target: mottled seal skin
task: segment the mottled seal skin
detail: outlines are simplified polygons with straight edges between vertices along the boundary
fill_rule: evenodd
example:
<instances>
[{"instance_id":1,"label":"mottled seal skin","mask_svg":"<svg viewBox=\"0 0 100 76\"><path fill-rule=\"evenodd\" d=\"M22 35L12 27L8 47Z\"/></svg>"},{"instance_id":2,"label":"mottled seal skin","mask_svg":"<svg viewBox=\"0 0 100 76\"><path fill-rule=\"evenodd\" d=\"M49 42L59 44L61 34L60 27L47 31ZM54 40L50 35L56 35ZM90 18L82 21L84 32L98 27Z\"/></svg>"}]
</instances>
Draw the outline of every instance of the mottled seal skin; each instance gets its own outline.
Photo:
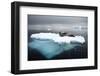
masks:
<instances>
[{"instance_id":1,"label":"mottled seal skin","mask_svg":"<svg viewBox=\"0 0 100 76\"><path fill-rule=\"evenodd\" d=\"M59 35L62 37L67 35L67 33L63 32L59 32Z\"/></svg>"},{"instance_id":2,"label":"mottled seal skin","mask_svg":"<svg viewBox=\"0 0 100 76\"><path fill-rule=\"evenodd\" d=\"M59 32L59 34L62 38L64 36L75 37L73 34L69 34L65 32Z\"/></svg>"}]
</instances>

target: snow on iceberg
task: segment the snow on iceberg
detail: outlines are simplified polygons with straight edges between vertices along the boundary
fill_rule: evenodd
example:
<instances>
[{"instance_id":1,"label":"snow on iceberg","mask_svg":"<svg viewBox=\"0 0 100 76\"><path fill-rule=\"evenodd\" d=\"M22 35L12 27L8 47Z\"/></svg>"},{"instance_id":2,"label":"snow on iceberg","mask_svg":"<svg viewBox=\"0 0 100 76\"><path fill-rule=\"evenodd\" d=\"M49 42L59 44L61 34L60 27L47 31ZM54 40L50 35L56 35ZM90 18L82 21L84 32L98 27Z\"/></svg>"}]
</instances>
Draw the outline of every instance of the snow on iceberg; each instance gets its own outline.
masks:
<instances>
[{"instance_id":1,"label":"snow on iceberg","mask_svg":"<svg viewBox=\"0 0 100 76\"><path fill-rule=\"evenodd\" d=\"M73 37L67 36L67 35L62 37L58 34L54 33L35 33L37 34L33 34L32 33L31 38L42 39L47 39L55 41L53 42L64 43L69 43L73 42L84 43L85 42L85 38L82 36L77 36Z\"/></svg>"}]
</instances>

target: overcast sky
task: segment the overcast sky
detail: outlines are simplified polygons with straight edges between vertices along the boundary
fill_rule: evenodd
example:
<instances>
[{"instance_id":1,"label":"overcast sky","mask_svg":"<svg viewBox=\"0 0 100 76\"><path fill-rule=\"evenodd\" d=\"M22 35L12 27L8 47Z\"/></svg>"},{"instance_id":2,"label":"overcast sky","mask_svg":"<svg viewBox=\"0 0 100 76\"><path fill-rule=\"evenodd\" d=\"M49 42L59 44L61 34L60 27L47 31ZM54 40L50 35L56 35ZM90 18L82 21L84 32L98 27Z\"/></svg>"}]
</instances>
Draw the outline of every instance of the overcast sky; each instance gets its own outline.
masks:
<instances>
[{"instance_id":1,"label":"overcast sky","mask_svg":"<svg viewBox=\"0 0 100 76\"><path fill-rule=\"evenodd\" d=\"M83 17L73 16L55 16L51 15L53 16L47 15L28 15L28 30L45 30L58 31L56 32L61 31L71 31L69 30L74 31L76 31L74 30L84 32L85 30L85 33L87 29L88 19L87 17Z\"/></svg>"}]
</instances>

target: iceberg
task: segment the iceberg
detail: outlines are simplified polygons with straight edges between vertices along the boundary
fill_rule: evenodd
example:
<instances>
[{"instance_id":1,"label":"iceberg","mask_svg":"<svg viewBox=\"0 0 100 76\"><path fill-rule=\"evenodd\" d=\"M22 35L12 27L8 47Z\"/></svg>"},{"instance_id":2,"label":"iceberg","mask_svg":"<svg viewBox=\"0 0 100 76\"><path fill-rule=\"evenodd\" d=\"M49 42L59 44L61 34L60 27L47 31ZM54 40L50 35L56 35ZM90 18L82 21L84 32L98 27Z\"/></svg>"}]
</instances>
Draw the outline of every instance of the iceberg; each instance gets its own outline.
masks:
<instances>
[{"instance_id":1,"label":"iceberg","mask_svg":"<svg viewBox=\"0 0 100 76\"><path fill-rule=\"evenodd\" d=\"M65 36L61 37L59 34L53 33L35 33L37 34L33 34L29 37L33 40L30 42L29 42L28 46L33 49L37 49L38 53L39 52L48 59L50 59L56 56L57 55L58 55L64 51L69 51L71 49L75 48L77 46L81 46L81 44L85 43L85 41L84 37L80 36L71 37L69 36Z\"/></svg>"},{"instance_id":2,"label":"iceberg","mask_svg":"<svg viewBox=\"0 0 100 76\"><path fill-rule=\"evenodd\" d=\"M70 43L74 41L76 42L83 43L85 42L85 38L82 36L74 36L76 37L65 36L61 37L59 34L53 33L40 33L36 34L32 34L31 37L31 38L42 39L49 39L54 41L55 42L62 43L62 42L66 43Z\"/></svg>"}]
</instances>

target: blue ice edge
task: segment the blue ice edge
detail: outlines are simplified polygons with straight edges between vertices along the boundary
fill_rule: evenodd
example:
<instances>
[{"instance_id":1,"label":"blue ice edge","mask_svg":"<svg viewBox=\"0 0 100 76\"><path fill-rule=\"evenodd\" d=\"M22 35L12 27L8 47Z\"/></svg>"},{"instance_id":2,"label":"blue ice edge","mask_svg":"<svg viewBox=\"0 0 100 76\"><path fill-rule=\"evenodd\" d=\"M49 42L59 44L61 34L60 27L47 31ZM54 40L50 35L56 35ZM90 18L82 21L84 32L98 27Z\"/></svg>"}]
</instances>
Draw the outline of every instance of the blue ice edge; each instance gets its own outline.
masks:
<instances>
[{"instance_id":1,"label":"blue ice edge","mask_svg":"<svg viewBox=\"0 0 100 76\"><path fill-rule=\"evenodd\" d=\"M58 55L63 52L66 51L70 50L76 47L77 46L81 46L81 43L76 42L66 43L59 43L52 41L54 40L46 39L39 39L33 38L31 42L29 42L28 46L32 49L36 49L36 50L32 50L32 51L36 51L37 49L38 53L39 52L48 59L50 59L55 56Z\"/></svg>"}]
</instances>

